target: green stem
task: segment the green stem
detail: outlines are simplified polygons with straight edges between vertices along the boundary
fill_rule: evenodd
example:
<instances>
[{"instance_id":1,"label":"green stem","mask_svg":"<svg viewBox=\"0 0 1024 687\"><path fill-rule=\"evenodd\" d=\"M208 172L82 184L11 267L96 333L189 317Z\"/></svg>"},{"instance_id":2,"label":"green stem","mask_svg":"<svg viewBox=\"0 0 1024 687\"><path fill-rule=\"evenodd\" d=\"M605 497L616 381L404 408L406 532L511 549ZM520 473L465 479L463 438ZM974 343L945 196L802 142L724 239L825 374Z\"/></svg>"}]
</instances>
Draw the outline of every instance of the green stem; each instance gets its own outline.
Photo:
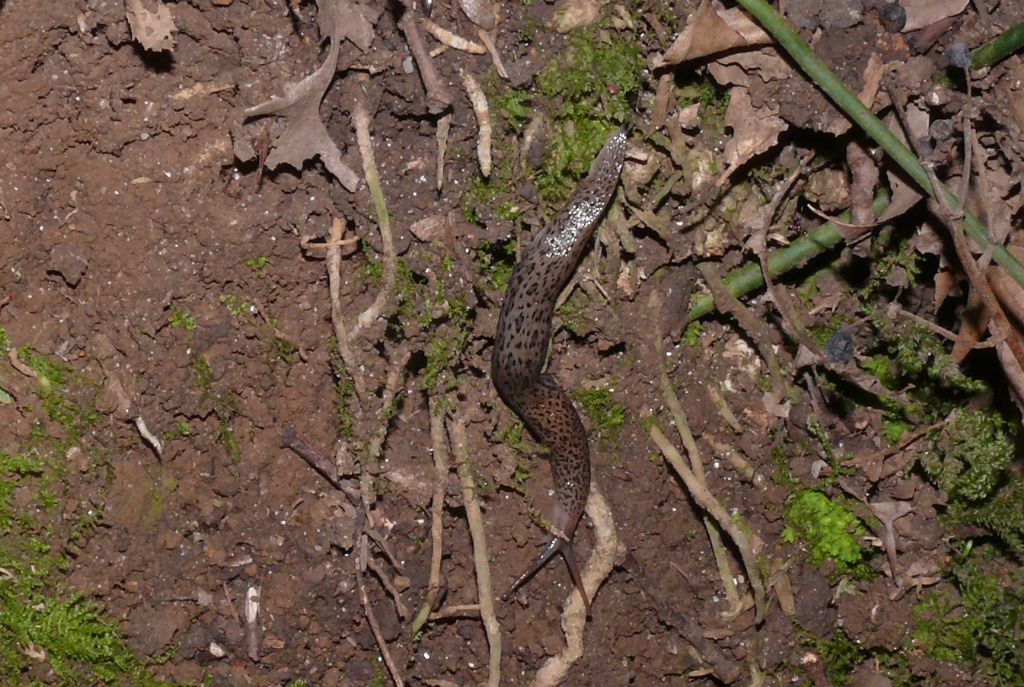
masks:
<instances>
[{"instance_id":1,"label":"green stem","mask_svg":"<svg viewBox=\"0 0 1024 687\"><path fill-rule=\"evenodd\" d=\"M814 229L810 233L795 240L787 246L770 254L767 259L767 268L770 275L774 278L789 271L838 244L844 239L835 222L828 222ZM734 270L722 280L729 291L734 297L739 297L758 289L764 285L764 277L760 264L754 262ZM688 318L690 322L700 318L715 309L714 300L711 294L699 297L691 308ZM876 214L882 214L889 201L888 193L882 190L873 201L873 207ZM850 222L850 213L846 212L837 219L841 222Z\"/></svg>"},{"instance_id":2,"label":"green stem","mask_svg":"<svg viewBox=\"0 0 1024 687\"><path fill-rule=\"evenodd\" d=\"M1024 46L1024 21L1008 29L1003 33L974 51L970 65L972 69L980 69L997 63Z\"/></svg>"},{"instance_id":3,"label":"green stem","mask_svg":"<svg viewBox=\"0 0 1024 687\"><path fill-rule=\"evenodd\" d=\"M912 178L924 193L933 196L933 189L923 166L911 150L904 144L866 107L862 104L854 93L827 68L783 18L763 0L736 0L740 5L756 18L812 80L822 89L849 118L875 140L906 174ZM993 259L1016 281L1024 287L1024 266L1001 245L994 245L992 249ZM984 248L989 246L989 232L976 216L964 209L964 227L969 236ZM942 185L941 191L953 209L959 208L959 201L949 189Z\"/></svg>"}]
</instances>

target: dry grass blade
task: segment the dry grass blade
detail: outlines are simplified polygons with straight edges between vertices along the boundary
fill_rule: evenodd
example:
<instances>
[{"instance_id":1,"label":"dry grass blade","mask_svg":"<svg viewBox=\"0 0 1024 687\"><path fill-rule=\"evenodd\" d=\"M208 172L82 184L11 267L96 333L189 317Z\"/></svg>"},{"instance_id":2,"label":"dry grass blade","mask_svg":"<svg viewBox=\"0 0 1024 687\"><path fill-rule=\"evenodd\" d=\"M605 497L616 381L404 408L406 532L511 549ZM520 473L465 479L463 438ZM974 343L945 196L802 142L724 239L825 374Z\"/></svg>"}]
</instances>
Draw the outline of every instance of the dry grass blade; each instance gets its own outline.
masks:
<instances>
[{"instance_id":1,"label":"dry grass blade","mask_svg":"<svg viewBox=\"0 0 1024 687\"><path fill-rule=\"evenodd\" d=\"M389 216L384 197L376 164L370 132L370 116L367 110L365 98L358 96L354 104L353 117L365 178L374 202L382 244L383 281L381 289L373 302L360 316L347 337L350 342L370 324L382 315L392 296L395 284L396 257Z\"/></svg>"}]
</instances>

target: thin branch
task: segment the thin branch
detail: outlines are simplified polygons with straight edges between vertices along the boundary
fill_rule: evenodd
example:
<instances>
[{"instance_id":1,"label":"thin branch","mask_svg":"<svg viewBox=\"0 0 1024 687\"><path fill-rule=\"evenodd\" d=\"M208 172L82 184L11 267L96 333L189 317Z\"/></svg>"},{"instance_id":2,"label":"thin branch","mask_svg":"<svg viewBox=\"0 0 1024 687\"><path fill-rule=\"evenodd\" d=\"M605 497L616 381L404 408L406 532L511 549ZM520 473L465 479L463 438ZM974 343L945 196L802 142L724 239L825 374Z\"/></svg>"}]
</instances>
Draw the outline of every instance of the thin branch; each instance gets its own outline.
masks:
<instances>
[{"instance_id":1,"label":"thin branch","mask_svg":"<svg viewBox=\"0 0 1024 687\"><path fill-rule=\"evenodd\" d=\"M489 645L490 653L488 683L489 687L497 687L500 683L501 646L502 643L500 627L494 609L494 594L492 589L485 530L479 504L475 492L475 485L469 464L469 451L464 422L461 417L453 417L449 425L458 473L462 487L464 503L473 546L473 555L476 574L480 613Z\"/></svg>"},{"instance_id":2,"label":"thin branch","mask_svg":"<svg viewBox=\"0 0 1024 687\"><path fill-rule=\"evenodd\" d=\"M441 568L443 552L443 513L449 470L448 448L444 428L445 414L438 412L433 399L429 399L429 406L432 446L435 470L432 500L431 523L431 564L426 597L422 606L412 624L411 632L414 637L432 616L432 612L438 600L441 590Z\"/></svg>"},{"instance_id":3,"label":"thin branch","mask_svg":"<svg viewBox=\"0 0 1024 687\"><path fill-rule=\"evenodd\" d=\"M365 394L365 383L362 376L358 374L359 367L353 354L349 342L349 338L344 321L340 293L341 248L343 244L344 224L340 218L334 218L331 227L326 257L331 308L331 317L339 353L353 381L357 395L362 399Z\"/></svg>"},{"instance_id":4,"label":"thin branch","mask_svg":"<svg viewBox=\"0 0 1024 687\"><path fill-rule=\"evenodd\" d=\"M406 40L415 60L426 91L427 106L430 113L435 115L440 114L450 109L452 102L452 95L439 77L427 47L418 21L420 17L419 13L415 8L416 2L408 1L404 3L405 9L398 23L399 28L405 36Z\"/></svg>"},{"instance_id":5,"label":"thin branch","mask_svg":"<svg viewBox=\"0 0 1024 687\"><path fill-rule=\"evenodd\" d=\"M356 564L356 580L361 602L368 622L380 650L381 654L396 687L404 687L404 682L400 672L391 655L375 614L369 600L363 578L363 566ZM364 562L367 558L367 541L365 537L360 537L360 551L359 558Z\"/></svg>"},{"instance_id":6,"label":"thin branch","mask_svg":"<svg viewBox=\"0 0 1024 687\"><path fill-rule=\"evenodd\" d=\"M716 520L721 528L730 536L738 548L752 588L755 604L755 623L759 624L763 621L766 608L766 594L751 541L748 535L710 492L704 487L686 464L679 452L664 435L656 423L652 423L649 432L652 439L683 481L695 502Z\"/></svg>"}]
</instances>

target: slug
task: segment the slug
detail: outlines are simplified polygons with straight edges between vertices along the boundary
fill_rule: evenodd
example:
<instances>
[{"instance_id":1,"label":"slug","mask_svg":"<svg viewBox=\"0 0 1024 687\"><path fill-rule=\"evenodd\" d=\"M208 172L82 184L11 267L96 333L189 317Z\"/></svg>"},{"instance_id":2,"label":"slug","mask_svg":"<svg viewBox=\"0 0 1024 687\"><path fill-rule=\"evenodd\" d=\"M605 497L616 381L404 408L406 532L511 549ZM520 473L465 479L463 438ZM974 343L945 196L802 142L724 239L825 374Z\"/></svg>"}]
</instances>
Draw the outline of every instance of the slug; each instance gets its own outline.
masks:
<instances>
[{"instance_id":1,"label":"slug","mask_svg":"<svg viewBox=\"0 0 1024 687\"><path fill-rule=\"evenodd\" d=\"M555 535L542 553L501 598L505 601L556 553L561 553L589 614L590 603L582 582L572 544L573 536L586 505L590 486L590 466L587 433L569 397L554 377L543 369L552 329L552 317L557 297L569 280L596 227L608 206L617 186L624 160L627 137L625 130L619 130L610 137L596 158L589 175L579 186L568 203L528 244L511 277L500 313L491 363L492 381L501 398L522 420L535 439L546 447L556 494L556 503L551 521Z\"/></svg>"}]
</instances>

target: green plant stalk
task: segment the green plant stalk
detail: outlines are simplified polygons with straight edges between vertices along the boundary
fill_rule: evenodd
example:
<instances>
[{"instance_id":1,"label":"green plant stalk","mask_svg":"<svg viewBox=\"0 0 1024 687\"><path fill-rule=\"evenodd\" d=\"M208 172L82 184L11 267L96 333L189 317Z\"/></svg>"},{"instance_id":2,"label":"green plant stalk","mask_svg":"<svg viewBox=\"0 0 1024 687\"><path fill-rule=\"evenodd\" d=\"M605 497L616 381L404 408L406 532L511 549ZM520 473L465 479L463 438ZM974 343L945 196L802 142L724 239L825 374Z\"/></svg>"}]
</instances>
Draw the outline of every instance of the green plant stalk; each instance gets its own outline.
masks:
<instances>
[{"instance_id":1,"label":"green plant stalk","mask_svg":"<svg viewBox=\"0 0 1024 687\"><path fill-rule=\"evenodd\" d=\"M768 272L773 278L782 275L843 241L843 236L835 222L828 222L816 228L806 235L795 240L787 246L771 253L767 260ZM760 263L754 262L734 270L723 279L724 283L732 296L739 297L745 295L764 285L764 277ZM716 309L712 295L704 295L697 299L689 312L688 321L695 321ZM882 214L889 203L889 193L883 190L878 193L873 202L873 208L877 216ZM841 222L850 222L850 212L845 212L837 218Z\"/></svg>"},{"instance_id":2,"label":"green plant stalk","mask_svg":"<svg viewBox=\"0 0 1024 687\"><path fill-rule=\"evenodd\" d=\"M1024 22L1021 22L977 49L972 56L970 65L972 69L980 69L997 63L1020 49L1024 46Z\"/></svg>"},{"instance_id":3,"label":"green plant stalk","mask_svg":"<svg viewBox=\"0 0 1024 687\"><path fill-rule=\"evenodd\" d=\"M925 169L912 151L895 136L857 97L844 83L835 76L781 16L763 0L737 0L739 4L757 19L804 71L809 78L825 92L846 115L880 145L885 151L918 185L927 194L934 197L934 191ZM1016 281L1024 287L1024 266L1001 245L993 245L993 259ZM987 228L969 211L964 210L964 226L968 234L985 249L990 245ZM959 200L945 185L940 184L940 191L953 209L960 208Z\"/></svg>"}]
</instances>

